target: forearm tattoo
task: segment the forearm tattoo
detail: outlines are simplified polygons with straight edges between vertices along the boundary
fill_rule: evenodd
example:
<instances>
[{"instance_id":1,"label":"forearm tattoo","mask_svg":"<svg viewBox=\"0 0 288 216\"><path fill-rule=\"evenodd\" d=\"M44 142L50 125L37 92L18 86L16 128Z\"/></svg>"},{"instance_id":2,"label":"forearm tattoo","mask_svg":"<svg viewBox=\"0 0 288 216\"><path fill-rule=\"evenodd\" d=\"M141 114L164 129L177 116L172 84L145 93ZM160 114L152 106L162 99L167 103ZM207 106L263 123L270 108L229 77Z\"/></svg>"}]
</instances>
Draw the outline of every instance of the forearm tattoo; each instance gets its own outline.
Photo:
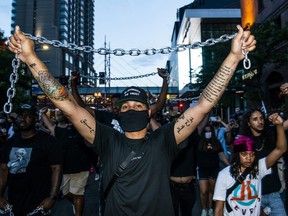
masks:
<instances>
[{"instance_id":1,"label":"forearm tattoo","mask_svg":"<svg viewBox=\"0 0 288 216\"><path fill-rule=\"evenodd\" d=\"M33 63L29 65L32 69L35 65L36 67L36 63Z\"/></svg>"},{"instance_id":2,"label":"forearm tattoo","mask_svg":"<svg viewBox=\"0 0 288 216\"><path fill-rule=\"evenodd\" d=\"M87 120L88 119L82 119L81 118L80 123L83 124L88 128L89 128L91 134L92 133L94 135L95 135L95 131L92 127L88 125Z\"/></svg>"},{"instance_id":3,"label":"forearm tattoo","mask_svg":"<svg viewBox=\"0 0 288 216\"><path fill-rule=\"evenodd\" d=\"M179 135L181 131L186 127L192 126L190 125L193 123L194 119L193 117L187 118L186 119L183 113L176 121L176 123L179 123L181 120L181 123L179 127L177 127L177 132Z\"/></svg>"},{"instance_id":4,"label":"forearm tattoo","mask_svg":"<svg viewBox=\"0 0 288 216\"><path fill-rule=\"evenodd\" d=\"M63 86L47 71L38 71L38 75L40 76L35 77L39 84L46 93L49 98L54 99L60 101L68 100L69 99L67 90L66 90L64 86Z\"/></svg>"},{"instance_id":5,"label":"forearm tattoo","mask_svg":"<svg viewBox=\"0 0 288 216\"><path fill-rule=\"evenodd\" d=\"M226 87L228 83L232 70L232 69L226 66L222 66L219 70L218 72L207 86L202 93L203 97L208 101L212 103L216 101L220 98Z\"/></svg>"}]
</instances>

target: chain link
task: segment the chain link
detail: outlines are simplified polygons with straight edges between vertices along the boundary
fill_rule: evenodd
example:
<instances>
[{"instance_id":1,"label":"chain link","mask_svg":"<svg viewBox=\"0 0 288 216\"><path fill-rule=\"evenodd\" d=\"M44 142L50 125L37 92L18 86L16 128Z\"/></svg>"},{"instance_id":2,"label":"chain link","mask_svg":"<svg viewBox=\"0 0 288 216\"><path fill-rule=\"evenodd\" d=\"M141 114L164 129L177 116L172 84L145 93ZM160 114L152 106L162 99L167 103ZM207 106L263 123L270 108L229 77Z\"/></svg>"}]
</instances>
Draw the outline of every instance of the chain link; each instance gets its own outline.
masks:
<instances>
[{"instance_id":1,"label":"chain link","mask_svg":"<svg viewBox=\"0 0 288 216\"><path fill-rule=\"evenodd\" d=\"M13 107L12 100L15 97L16 93L16 88L15 86L19 78L18 72L18 68L19 68L21 63L19 57L18 59L18 54L16 54L14 59L12 61L12 66L13 70L10 76L10 86L7 90L6 94L8 99L6 103L4 105L3 110L6 114L10 114L12 110Z\"/></svg>"},{"instance_id":2,"label":"chain link","mask_svg":"<svg viewBox=\"0 0 288 216\"><path fill-rule=\"evenodd\" d=\"M170 98L169 101L172 102L182 102L191 101L198 100L200 96L196 96L198 97L190 98Z\"/></svg>"},{"instance_id":3,"label":"chain link","mask_svg":"<svg viewBox=\"0 0 288 216\"><path fill-rule=\"evenodd\" d=\"M51 210L50 209L47 211L44 210L43 206L39 206L32 212L27 214L27 216L31 216L37 214L39 212L41 212L42 215L50 215L51 214Z\"/></svg>"},{"instance_id":4,"label":"chain link","mask_svg":"<svg viewBox=\"0 0 288 216\"><path fill-rule=\"evenodd\" d=\"M124 80L135 79L147 77L156 75L157 73L158 72L153 72L151 73L142 75L127 77L116 77L112 78L95 76L81 75L82 77L92 79L96 79L111 80Z\"/></svg>"},{"instance_id":5,"label":"chain link","mask_svg":"<svg viewBox=\"0 0 288 216\"><path fill-rule=\"evenodd\" d=\"M27 33L25 34L28 38L37 42L40 44L46 44L51 45L55 47L65 48L73 51L77 50L79 51L83 51L88 53L93 52L97 53L101 55L105 55L112 54L116 56L125 56L123 55L138 56L143 54L147 55L164 54L169 54L175 51L179 52L184 51L188 49L196 49L201 48L207 46L211 46L216 44L222 42L222 43L234 38L236 35L236 33L231 35L225 34L216 39L212 38L208 39L203 42L195 42L191 44L187 45L179 45L174 48L168 46L160 49L151 48L142 50L135 48L131 49L127 51L121 48L119 48L112 50L105 48L101 48L95 49L90 46L79 46L73 43L69 43L65 44L58 40L49 40L44 37L37 37ZM18 58L18 54L16 54L12 62L13 71L10 76L10 88L8 88L7 93L8 101L4 105L3 109L6 114L10 114L12 110L13 106L12 101L16 94L16 90L15 85L19 78L18 71L17 71L20 66L20 59ZM156 75L158 73L155 72L148 74L129 77L123 77L113 78L101 77L101 79L110 80L122 80L135 79L147 77ZM250 69L251 63L248 57L248 52L243 52L245 58L243 62L244 69ZM89 76L82 76L91 79L100 79L99 75L94 77ZM190 98L182 99L182 101L192 100ZM71 90L70 79L68 88ZM168 83L171 78L168 78ZM180 99L177 101L181 101Z\"/></svg>"},{"instance_id":6,"label":"chain link","mask_svg":"<svg viewBox=\"0 0 288 216\"><path fill-rule=\"evenodd\" d=\"M207 46L211 46L216 44L222 42L222 43L234 38L236 35L236 33L231 35L225 34L216 39L212 38L205 40L207 41L201 42L195 42L191 44L185 45L179 45L174 48L170 47L166 47L158 49L152 48L141 50L137 48L134 48L129 50L125 50L121 48L117 48L112 50L107 48L102 48L94 49L93 47L89 46L79 46L73 43L69 43L65 44L58 40L49 40L44 37L39 37L33 36L29 33L25 33L26 36L32 40L36 41L41 44L46 44L51 45L55 47L59 47L64 48L75 51L76 50L87 52L94 52L101 55L105 55L112 54L116 56L122 56L126 55L137 56L145 54L146 55L165 54L169 54L175 51L179 52L184 51L188 49L196 49L201 48Z\"/></svg>"},{"instance_id":7,"label":"chain link","mask_svg":"<svg viewBox=\"0 0 288 216\"><path fill-rule=\"evenodd\" d=\"M27 216L31 216L37 214L39 212L41 212L42 215L49 215L51 214L51 210L50 209L47 211L44 210L43 206L39 206L41 207L38 207L30 213L27 214ZM14 216L14 213L12 211L13 206L9 204L7 204L5 205L3 210L1 209L0 208L0 213L1 215L5 215L5 214L9 213L9 216Z\"/></svg>"},{"instance_id":8,"label":"chain link","mask_svg":"<svg viewBox=\"0 0 288 216\"><path fill-rule=\"evenodd\" d=\"M242 51L242 52L245 57L243 61L243 66L245 70L250 69L251 65L251 62L249 58L248 57L248 53L250 52L243 50Z\"/></svg>"},{"instance_id":9,"label":"chain link","mask_svg":"<svg viewBox=\"0 0 288 216\"><path fill-rule=\"evenodd\" d=\"M9 216L14 216L13 211L12 213L12 208L13 206L9 204L5 204L4 207L4 209L0 209L0 213L1 215L5 215L5 214L9 213Z\"/></svg>"}]
</instances>

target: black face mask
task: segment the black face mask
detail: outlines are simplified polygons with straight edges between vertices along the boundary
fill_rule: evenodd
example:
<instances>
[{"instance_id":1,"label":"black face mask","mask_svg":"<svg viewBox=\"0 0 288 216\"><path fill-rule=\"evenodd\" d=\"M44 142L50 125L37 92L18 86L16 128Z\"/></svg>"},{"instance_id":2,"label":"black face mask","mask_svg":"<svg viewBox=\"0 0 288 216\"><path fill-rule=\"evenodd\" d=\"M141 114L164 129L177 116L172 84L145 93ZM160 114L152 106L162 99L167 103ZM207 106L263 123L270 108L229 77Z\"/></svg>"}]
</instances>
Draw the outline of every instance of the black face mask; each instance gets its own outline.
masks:
<instances>
[{"instance_id":1,"label":"black face mask","mask_svg":"<svg viewBox=\"0 0 288 216\"><path fill-rule=\"evenodd\" d=\"M119 123L123 131L128 132L134 132L139 131L143 129L147 126L149 118L148 111L149 110L140 111L130 110L128 111L119 113Z\"/></svg>"}]
</instances>

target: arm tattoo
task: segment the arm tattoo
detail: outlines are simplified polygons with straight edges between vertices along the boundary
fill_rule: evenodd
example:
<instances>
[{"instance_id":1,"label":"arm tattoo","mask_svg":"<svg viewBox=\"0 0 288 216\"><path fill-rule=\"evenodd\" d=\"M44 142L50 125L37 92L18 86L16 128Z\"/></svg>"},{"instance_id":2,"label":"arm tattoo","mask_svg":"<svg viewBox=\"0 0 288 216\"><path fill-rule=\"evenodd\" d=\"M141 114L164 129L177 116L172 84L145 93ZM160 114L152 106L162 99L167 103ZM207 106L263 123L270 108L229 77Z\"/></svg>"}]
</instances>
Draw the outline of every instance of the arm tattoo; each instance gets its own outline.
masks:
<instances>
[{"instance_id":1,"label":"arm tattoo","mask_svg":"<svg viewBox=\"0 0 288 216\"><path fill-rule=\"evenodd\" d=\"M228 83L229 78L232 71L231 68L227 67L228 66L224 66L220 68L219 71L214 77L202 93L203 97L208 101L212 103L218 100L224 91Z\"/></svg>"},{"instance_id":2,"label":"arm tattoo","mask_svg":"<svg viewBox=\"0 0 288 216\"><path fill-rule=\"evenodd\" d=\"M36 66L36 63L33 63L28 66L32 68Z\"/></svg>"},{"instance_id":3,"label":"arm tattoo","mask_svg":"<svg viewBox=\"0 0 288 216\"><path fill-rule=\"evenodd\" d=\"M89 128L91 134L92 133L94 136L95 134L95 130L91 128L92 127L88 125L87 120L88 119L82 119L81 118L80 123L83 124Z\"/></svg>"},{"instance_id":4,"label":"arm tattoo","mask_svg":"<svg viewBox=\"0 0 288 216\"><path fill-rule=\"evenodd\" d=\"M39 84L46 93L49 98L61 101L68 100L68 93L64 86L61 85L49 72L45 71L38 71L38 77L35 77Z\"/></svg>"},{"instance_id":5,"label":"arm tattoo","mask_svg":"<svg viewBox=\"0 0 288 216\"><path fill-rule=\"evenodd\" d=\"M181 131L186 127L192 126L190 125L193 123L194 119L195 118L191 117L186 119L183 113L176 121L176 123L180 122L180 119L185 121L178 127L177 128L177 132L179 135Z\"/></svg>"}]
</instances>

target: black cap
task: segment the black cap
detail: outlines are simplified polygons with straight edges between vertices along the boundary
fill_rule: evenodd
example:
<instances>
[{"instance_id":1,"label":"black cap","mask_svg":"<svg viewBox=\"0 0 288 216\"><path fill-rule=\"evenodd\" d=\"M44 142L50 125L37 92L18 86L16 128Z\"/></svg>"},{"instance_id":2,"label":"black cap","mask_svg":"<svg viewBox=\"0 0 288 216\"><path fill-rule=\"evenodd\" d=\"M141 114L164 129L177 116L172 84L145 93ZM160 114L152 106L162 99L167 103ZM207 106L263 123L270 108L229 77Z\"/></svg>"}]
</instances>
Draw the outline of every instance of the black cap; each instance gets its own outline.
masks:
<instances>
[{"instance_id":1,"label":"black cap","mask_svg":"<svg viewBox=\"0 0 288 216\"><path fill-rule=\"evenodd\" d=\"M121 94L120 100L115 104L120 107L122 106L123 102L130 101L136 101L140 102L144 104L148 107L149 107L148 100L146 93L144 89L137 87L133 86L125 89Z\"/></svg>"},{"instance_id":2,"label":"black cap","mask_svg":"<svg viewBox=\"0 0 288 216\"><path fill-rule=\"evenodd\" d=\"M17 111L14 111L18 114L20 114L24 112L24 111L28 112L27 111L31 113L36 116L38 115L38 111L36 107L34 105L28 104L20 104L19 108L15 110Z\"/></svg>"}]
</instances>

